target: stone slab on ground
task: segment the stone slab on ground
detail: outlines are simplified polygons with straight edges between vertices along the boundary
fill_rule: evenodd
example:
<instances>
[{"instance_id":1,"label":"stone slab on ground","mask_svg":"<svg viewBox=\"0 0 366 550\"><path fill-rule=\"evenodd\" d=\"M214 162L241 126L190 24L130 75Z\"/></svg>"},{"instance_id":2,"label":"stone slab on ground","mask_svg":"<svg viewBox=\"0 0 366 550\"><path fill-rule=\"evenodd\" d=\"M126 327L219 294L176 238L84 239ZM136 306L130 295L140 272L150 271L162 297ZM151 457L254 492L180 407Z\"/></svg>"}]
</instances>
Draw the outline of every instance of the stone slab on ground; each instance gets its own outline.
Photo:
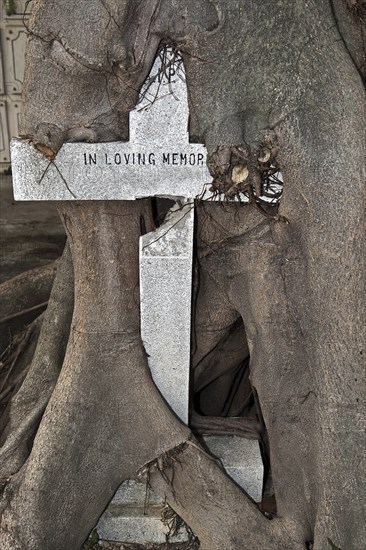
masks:
<instances>
[{"instance_id":1,"label":"stone slab on ground","mask_svg":"<svg viewBox=\"0 0 366 550\"><path fill-rule=\"evenodd\" d=\"M256 502L260 502L262 498L264 469L258 440L251 440L234 436L212 436L206 435L203 438L205 444L213 455L220 459L228 475Z\"/></svg>"},{"instance_id":2,"label":"stone slab on ground","mask_svg":"<svg viewBox=\"0 0 366 550\"><path fill-rule=\"evenodd\" d=\"M146 486L144 483L132 480L128 480L120 486L107 509L100 519L96 528L100 538L104 540L119 541L129 543L138 543L142 544L153 543L160 544L165 542L170 530L168 525L164 524L162 520L162 516L164 508L164 502L150 490ZM176 535L170 538L171 542L181 542L187 540L188 536L186 529L183 526Z\"/></svg>"},{"instance_id":3,"label":"stone slab on ground","mask_svg":"<svg viewBox=\"0 0 366 550\"><path fill-rule=\"evenodd\" d=\"M169 529L161 520L164 504L161 499L150 490L146 493L146 484L130 480L121 485L106 511L101 518L97 526L97 531L101 539L130 543L161 543L165 542ZM262 498L263 474L263 466L258 441L241 438L234 436L204 436L204 442L212 454L220 459L228 474L235 482L243 488L254 501L259 502ZM172 537L171 542L181 542L188 539L187 531L182 527L177 537Z\"/></svg>"},{"instance_id":4,"label":"stone slab on ground","mask_svg":"<svg viewBox=\"0 0 366 550\"><path fill-rule=\"evenodd\" d=\"M145 544L123 543L118 542L114 541L110 541L100 540L99 544L91 547L92 548L88 547L84 550L98 550L102 549L111 550L199 550L200 544L197 538L196 539L183 542L157 544L149 543Z\"/></svg>"}]
</instances>

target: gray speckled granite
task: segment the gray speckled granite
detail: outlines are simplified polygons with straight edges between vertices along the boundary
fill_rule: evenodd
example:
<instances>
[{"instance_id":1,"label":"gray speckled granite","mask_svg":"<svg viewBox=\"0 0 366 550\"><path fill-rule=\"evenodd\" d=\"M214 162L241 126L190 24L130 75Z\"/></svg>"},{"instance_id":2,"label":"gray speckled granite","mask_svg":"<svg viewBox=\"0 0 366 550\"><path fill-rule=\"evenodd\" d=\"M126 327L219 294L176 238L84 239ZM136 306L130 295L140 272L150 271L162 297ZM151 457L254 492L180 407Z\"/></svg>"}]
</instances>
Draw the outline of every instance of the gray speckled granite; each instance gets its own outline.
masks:
<instances>
[{"instance_id":1,"label":"gray speckled granite","mask_svg":"<svg viewBox=\"0 0 366 550\"><path fill-rule=\"evenodd\" d=\"M149 196L182 197L190 198L201 194L204 184L212 180L206 166L207 151L204 145L189 143L188 128L188 112L187 92L182 67L172 78L170 84L165 78L159 83L157 78L142 101L130 114L130 142L86 143L65 143L58 153L54 161L50 162L26 140L13 139L11 143L11 154L13 175L14 195L16 200L128 200ZM157 60L150 74L157 75L160 60Z\"/></svg>"}]
</instances>

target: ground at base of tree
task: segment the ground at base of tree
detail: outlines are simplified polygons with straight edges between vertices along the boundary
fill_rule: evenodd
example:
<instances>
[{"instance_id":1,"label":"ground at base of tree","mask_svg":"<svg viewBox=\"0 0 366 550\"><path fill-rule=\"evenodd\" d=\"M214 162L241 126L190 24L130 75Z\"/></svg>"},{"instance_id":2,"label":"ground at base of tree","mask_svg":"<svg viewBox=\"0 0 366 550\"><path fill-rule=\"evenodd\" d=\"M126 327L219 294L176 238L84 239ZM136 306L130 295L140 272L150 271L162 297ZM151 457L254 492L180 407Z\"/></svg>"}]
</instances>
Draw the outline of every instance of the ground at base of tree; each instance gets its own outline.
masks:
<instances>
[{"instance_id":1,"label":"ground at base of tree","mask_svg":"<svg viewBox=\"0 0 366 550\"><path fill-rule=\"evenodd\" d=\"M108 550L199 550L199 541L189 541L181 543L169 543L169 542L161 544L133 544L116 542L108 541L100 541L92 546L87 546L88 542L83 546L82 550L99 550L103 549Z\"/></svg>"}]
</instances>

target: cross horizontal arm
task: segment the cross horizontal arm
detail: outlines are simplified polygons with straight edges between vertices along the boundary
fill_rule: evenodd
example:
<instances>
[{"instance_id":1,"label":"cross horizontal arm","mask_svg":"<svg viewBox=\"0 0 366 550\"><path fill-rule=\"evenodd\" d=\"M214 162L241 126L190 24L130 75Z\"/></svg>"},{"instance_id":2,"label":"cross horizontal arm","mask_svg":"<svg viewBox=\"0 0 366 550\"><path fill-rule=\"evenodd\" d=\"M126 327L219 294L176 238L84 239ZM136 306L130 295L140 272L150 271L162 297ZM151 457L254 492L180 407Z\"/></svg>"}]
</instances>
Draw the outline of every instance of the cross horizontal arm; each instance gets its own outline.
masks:
<instances>
[{"instance_id":1,"label":"cross horizontal arm","mask_svg":"<svg viewBox=\"0 0 366 550\"><path fill-rule=\"evenodd\" d=\"M206 150L203 145L197 144L172 142L171 146L154 144L144 145L128 142L90 143L64 143L54 160L48 160L27 140L13 139L11 144L14 196L15 200L42 200L53 201L76 200L134 200L138 198L154 196L192 198L201 194L205 184L209 183L212 179L206 166Z\"/></svg>"}]
</instances>

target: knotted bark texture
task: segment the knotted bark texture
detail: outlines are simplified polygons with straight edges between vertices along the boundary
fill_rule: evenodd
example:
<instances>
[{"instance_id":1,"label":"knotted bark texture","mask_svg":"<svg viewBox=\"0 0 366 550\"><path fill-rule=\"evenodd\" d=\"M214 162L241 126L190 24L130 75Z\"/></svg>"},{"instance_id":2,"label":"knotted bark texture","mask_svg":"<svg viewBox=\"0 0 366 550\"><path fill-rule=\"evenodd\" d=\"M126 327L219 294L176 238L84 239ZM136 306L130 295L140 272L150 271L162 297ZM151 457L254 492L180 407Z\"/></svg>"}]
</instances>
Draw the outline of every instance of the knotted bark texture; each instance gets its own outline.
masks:
<instances>
[{"instance_id":1,"label":"knotted bark texture","mask_svg":"<svg viewBox=\"0 0 366 550\"><path fill-rule=\"evenodd\" d=\"M361 79L363 50L356 22L351 35L346 32L354 20L340 3L279 1L239 2L164 0L131 1L91 0L87 4L66 0L36 0L28 49L23 134L42 146L56 152L65 140L106 140L127 137L127 118L162 40L176 46L184 57L189 93L191 139L205 143L211 160L210 169L223 191L232 189L260 191L262 163L275 161L283 173L284 191L278 213L269 217L251 206L208 204L198 205L197 248L201 284L197 298L217 336L225 325L242 317L250 359L250 378L263 419L277 505L277 516L270 522L200 446L169 409L151 380L139 331L138 246L142 217L149 228L149 205L146 200L133 203L93 202L62 204L59 208L69 239L75 274L75 307L63 367L39 427L29 459L7 485L2 522L4 549L39 550L78 549L121 481L148 467L152 485L198 534L203 550L304 549L329 550L329 540L343 550L361 550L366 547L365 494L365 367L365 90ZM197 379L200 361L209 345L204 325L197 316ZM221 164L221 151L229 152Z\"/></svg>"}]
</instances>

